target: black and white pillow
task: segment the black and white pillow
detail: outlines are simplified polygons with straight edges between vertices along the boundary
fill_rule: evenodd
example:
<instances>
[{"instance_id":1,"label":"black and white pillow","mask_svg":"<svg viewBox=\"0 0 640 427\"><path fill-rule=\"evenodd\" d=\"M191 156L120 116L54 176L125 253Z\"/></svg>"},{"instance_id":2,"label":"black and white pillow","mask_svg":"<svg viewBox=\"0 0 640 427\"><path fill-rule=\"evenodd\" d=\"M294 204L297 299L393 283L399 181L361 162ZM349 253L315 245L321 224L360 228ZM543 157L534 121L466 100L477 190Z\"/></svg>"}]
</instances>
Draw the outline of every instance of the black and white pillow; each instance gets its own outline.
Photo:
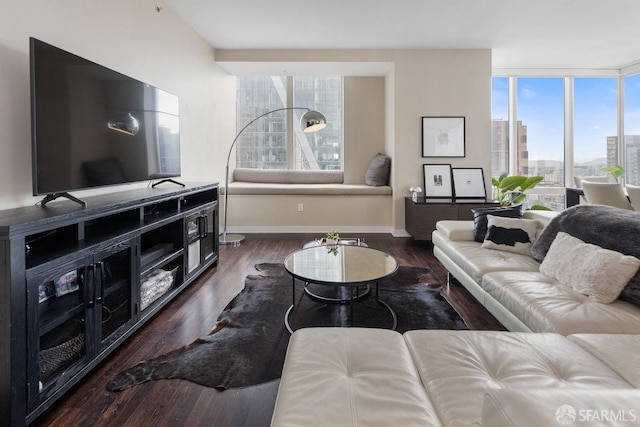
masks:
<instances>
[{"instance_id":1,"label":"black and white pillow","mask_svg":"<svg viewBox=\"0 0 640 427\"><path fill-rule=\"evenodd\" d=\"M536 237L537 225L537 221L529 219L517 218L507 218L490 215L487 215L488 224L487 231L482 247L492 249L525 254L529 255L531 247Z\"/></svg>"},{"instance_id":2,"label":"black and white pillow","mask_svg":"<svg viewBox=\"0 0 640 427\"><path fill-rule=\"evenodd\" d=\"M482 243L485 239L488 225L487 220L487 215L491 215L503 217L516 218L522 218L522 205L515 205L517 206L501 207L477 208L471 210L473 214L474 222L474 237L475 241Z\"/></svg>"}]
</instances>

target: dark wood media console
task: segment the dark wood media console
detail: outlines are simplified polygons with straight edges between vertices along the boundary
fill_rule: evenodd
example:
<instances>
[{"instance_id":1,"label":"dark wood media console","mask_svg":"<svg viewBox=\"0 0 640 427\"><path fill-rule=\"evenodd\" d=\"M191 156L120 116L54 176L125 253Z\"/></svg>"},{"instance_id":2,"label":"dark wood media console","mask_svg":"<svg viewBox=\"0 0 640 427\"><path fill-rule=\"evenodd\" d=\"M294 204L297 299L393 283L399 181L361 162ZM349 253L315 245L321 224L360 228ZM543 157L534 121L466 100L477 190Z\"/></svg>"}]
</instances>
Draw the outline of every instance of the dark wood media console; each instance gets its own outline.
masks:
<instances>
[{"instance_id":1,"label":"dark wood media console","mask_svg":"<svg viewBox=\"0 0 640 427\"><path fill-rule=\"evenodd\" d=\"M431 240L433 231L435 231L437 222L441 220L473 220L473 216L472 209L500 206L497 202L489 201L473 201L463 200L456 202L449 200L432 199L432 200L420 197L415 203L410 196L405 199L405 230L416 240Z\"/></svg>"},{"instance_id":2,"label":"dark wood media console","mask_svg":"<svg viewBox=\"0 0 640 427\"><path fill-rule=\"evenodd\" d=\"M129 190L86 198L87 206L83 207L71 201L55 202L42 207L21 207L0 212L0 425L15 426L30 424L51 405L205 270L218 262L218 183L210 184L191 184L179 189L151 188Z\"/></svg>"}]
</instances>

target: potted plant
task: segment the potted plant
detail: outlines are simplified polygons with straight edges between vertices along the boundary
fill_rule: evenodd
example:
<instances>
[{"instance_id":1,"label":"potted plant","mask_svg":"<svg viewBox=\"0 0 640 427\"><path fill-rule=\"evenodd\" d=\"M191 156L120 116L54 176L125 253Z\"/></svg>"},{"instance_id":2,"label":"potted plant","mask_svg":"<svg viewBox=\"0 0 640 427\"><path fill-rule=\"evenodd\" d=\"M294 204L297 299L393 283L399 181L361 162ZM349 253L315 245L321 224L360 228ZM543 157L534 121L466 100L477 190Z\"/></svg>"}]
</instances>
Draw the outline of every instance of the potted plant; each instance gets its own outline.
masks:
<instances>
[{"instance_id":1,"label":"potted plant","mask_svg":"<svg viewBox=\"0 0 640 427\"><path fill-rule=\"evenodd\" d=\"M616 183L620 183L621 178L625 175L625 170L622 166L618 165L615 166L607 167L600 169L600 171L606 173L610 173L613 177Z\"/></svg>"},{"instance_id":2,"label":"potted plant","mask_svg":"<svg viewBox=\"0 0 640 427\"><path fill-rule=\"evenodd\" d=\"M325 244L328 245L337 245L340 239L339 232L335 231L331 231L331 232L326 233Z\"/></svg>"},{"instance_id":3,"label":"potted plant","mask_svg":"<svg viewBox=\"0 0 640 427\"><path fill-rule=\"evenodd\" d=\"M494 199L502 206L511 206L523 203L526 199L525 191L534 187L543 180L543 176L534 176L530 177L519 175L515 175L509 176L506 172L498 178L492 178L492 184L495 190ZM536 204L528 208L532 210L550 210L547 206Z\"/></svg>"}]
</instances>

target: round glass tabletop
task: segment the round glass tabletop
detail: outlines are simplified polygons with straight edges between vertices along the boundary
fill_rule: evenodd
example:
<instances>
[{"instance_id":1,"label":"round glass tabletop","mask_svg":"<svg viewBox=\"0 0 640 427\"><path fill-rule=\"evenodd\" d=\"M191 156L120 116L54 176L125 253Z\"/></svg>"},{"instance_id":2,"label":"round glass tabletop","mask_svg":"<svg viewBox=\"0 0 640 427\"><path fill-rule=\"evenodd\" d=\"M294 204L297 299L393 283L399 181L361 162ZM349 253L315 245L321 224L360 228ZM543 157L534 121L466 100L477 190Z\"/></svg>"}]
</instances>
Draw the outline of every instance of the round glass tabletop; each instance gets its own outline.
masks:
<instances>
[{"instance_id":1,"label":"round glass tabletop","mask_svg":"<svg viewBox=\"0 0 640 427\"><path fill-rule=\"evenodd\" d=\"M307 282L321 284L354 285L374 282L393 275L398 269L398 263L390 254L374 249L360 246L338 245L336 246L321 246L306 248L290 254L284 261L285 269L294 277Z\"/></svg>"}]
</instances>

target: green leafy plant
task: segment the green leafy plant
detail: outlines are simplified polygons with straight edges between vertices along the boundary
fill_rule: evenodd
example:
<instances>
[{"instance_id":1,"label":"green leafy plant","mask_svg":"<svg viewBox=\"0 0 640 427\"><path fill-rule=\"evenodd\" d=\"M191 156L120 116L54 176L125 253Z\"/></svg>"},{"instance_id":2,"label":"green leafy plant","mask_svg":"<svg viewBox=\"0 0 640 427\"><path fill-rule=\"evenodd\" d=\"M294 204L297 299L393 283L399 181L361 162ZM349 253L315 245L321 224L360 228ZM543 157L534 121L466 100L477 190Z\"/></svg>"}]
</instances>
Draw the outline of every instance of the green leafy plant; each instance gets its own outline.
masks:
<instances>
[{"instance_id":1,"label":"green leafy plant","mask_svg":"<svg viewBox=\"0 0 640 427\"><path fill-rule=\"evenodd\" d=\"M328 249L328 253L333 254L335 257L338 253L338 244L340 237L338 231L333 231L326 233L326 239L335 241L335 246L329 246Z\"/></svg>"},{"instance_id":2,"label":"green leafy plant","mask_svg":"<svg viewBox=\"0 0 640 427\"><path fill-rule=\"evenodd\" d=\"M508 206L517 205L523 203L526 199L525 191L534 187L543 180L543 176L536 176L530 177L518 175L509 176L505 173L498 178L492 178L492 184L495 190L495 200L502 206ZM530 207L531 210L550 210L548 207L536 204Z\"/></svg>"},{"instance_id":3,"label":"green leafy plant","mask_svg":"<svg viewBox=\"0 0 640 427\"><path fill-rule=\"evenodd\" d=\"M622 166L618 165L615 166L607 167L600 169L600 171L606 173L610 173L613 177L614 178L616 183L619 183L621 178L625 175L625 170Z\"/></svg>"},{"instance_id":4,"label":"green leafy plant","mask_svg":"<svg viewBox=\"0 0 640 427\"><path fill-rule=\"evenodd\" d=\"M340 237L338 231L331 231L326 234L326 238L330 240L339 241Z\"/></svg>"}]
</instances>

